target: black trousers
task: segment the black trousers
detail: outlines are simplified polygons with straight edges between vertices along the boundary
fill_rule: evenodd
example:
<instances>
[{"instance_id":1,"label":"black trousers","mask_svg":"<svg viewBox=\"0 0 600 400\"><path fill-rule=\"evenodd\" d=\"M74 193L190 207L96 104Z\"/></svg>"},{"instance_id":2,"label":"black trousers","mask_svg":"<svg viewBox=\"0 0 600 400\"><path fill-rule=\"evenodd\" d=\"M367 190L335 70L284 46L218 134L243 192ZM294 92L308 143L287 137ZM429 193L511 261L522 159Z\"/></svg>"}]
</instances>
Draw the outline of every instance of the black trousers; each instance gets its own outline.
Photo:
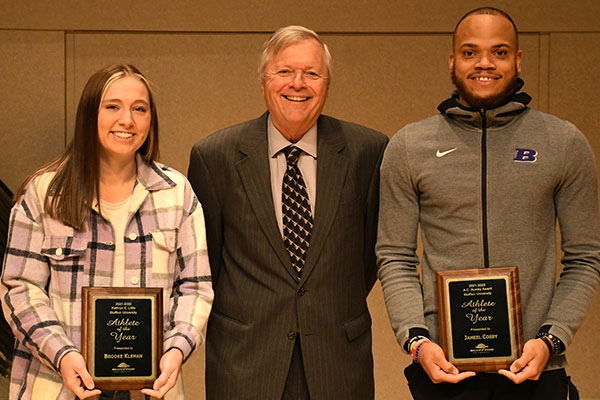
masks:
<instances>
[{"instance_id":1,"label":"black trousers","mask_svg":"<svg viewBox=\"0 0 600 400\"><path fill-rule=\"evenodd\" d=\"M103 391L100 395L98 400L128 400L130 399L130 395L129 391Z\"/></svg>"},{"instance_id":2,"label":"black trousers","mask_svg":"<svg viewBox=\"0 0 600 400\"><path fill-rule=\"evenodd\" d=\"M567 400L579 400L579 394L564 369L555 370L543 372L538 381L529 380L517 385L504 376L494 373L479 373L474 377L468 378L456 384L444 383L434 384L419 364L413 363L404 370L412 396L416 400L503 400Z\"/></svg>"}]
</instances>

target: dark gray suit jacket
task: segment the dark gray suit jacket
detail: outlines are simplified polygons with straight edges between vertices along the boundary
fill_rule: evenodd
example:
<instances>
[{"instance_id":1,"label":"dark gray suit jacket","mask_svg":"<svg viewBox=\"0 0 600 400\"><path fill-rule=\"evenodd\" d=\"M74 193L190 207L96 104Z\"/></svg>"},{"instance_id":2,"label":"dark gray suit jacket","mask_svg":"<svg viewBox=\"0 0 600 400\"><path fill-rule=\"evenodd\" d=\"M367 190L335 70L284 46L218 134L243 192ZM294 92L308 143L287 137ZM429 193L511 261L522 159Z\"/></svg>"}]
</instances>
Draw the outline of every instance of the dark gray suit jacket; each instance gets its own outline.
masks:
<instances>
[{"instance_id":1,"label":"dark gray suit jacket","mask_svg":"<svg viewBox=\"0 0 600 400\"><path fill-rule=\"evenodd\" d=\"M371 349L371 320L367 307L366 298L376 279L375 248L380 163L388 138L382 134L364 127L321 115L317 123L317 185L313 232L301 281L297 279L278 227L273 206L268 157L267 117L267 112L259 118L219 131L196 144L192 150L188 177L204 209L215 298L207 330L206 357L206 377L207 399L281 400L296 336L300 338L306 377L311 399L373 399L373 365Z\"/></svg>"}]
</instances>

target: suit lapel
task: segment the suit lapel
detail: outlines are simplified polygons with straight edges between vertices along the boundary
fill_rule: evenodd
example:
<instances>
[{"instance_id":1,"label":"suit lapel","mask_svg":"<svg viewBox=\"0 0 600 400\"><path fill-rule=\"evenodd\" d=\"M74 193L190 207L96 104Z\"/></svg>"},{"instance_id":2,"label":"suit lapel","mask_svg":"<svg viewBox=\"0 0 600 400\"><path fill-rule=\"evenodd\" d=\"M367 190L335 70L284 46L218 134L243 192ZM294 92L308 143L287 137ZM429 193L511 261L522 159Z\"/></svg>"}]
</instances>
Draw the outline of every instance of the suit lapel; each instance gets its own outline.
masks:
<instances>
[{"instance_id":1,"label":"suit lapel","mask_svg":"<svg viewBox=\"0 0 600 400\"><path fill-rule=\"evenodd\" d=\"M317 150L317 197L313 231L305 265L303 269L303 283L308 278L318 260L332 225L340 203L342 190L347 172L349 161L342 151L345 147L345 140L336 120L321 116L317 123L317 135L318 139Z\"/></svg>"},{"instance_id":2,"label":"suit lapel","mask_svg":"<svg viewBox=\"0 0 600 400\"><path fill-rule=\"evenodd\" d=\"M280 260L292 277L296 276L293 269L276 220L272 198L268 152L267 125L267 112L252 122L245 133L239 149L242 154L241 160L237 164L237 168L249 201L252 208L266 237Z\"/></svg>"}]
</instances>

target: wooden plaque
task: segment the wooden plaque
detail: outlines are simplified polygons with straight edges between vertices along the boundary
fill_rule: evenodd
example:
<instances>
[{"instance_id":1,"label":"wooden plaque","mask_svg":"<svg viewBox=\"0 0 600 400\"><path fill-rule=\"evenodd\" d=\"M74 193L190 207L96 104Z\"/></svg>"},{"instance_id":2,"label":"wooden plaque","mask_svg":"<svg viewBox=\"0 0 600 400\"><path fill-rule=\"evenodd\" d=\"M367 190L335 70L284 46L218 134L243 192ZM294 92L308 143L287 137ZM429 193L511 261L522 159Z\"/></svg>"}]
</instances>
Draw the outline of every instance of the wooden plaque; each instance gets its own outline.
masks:
<instances>
[{"instance_id":1,"label":"wooden plaque","mask_svg":"<svg viewBox=\"0 0 600 400\"><path fill-rule=\"evenodd\" d=\"M83 287L82 308L82 351L89 372L98 388L105 390L132 390L152 387L159 374L159 364L162 353L163 332L162 319L162 288Z\"/></svg>"},{"instance_id":2,"label":"wooden plaque","mask_svg":"<svg viewBox=\"0 0 600 400\"><path fill-rule=\"evenodd\" d=\"M437 271L437 288L440 343L448 360L461 371L496 371L503 368L507 368L522 354L523 338L518 271L518 267L497 267L456 270Z\"/></svg>"}]
</instances>

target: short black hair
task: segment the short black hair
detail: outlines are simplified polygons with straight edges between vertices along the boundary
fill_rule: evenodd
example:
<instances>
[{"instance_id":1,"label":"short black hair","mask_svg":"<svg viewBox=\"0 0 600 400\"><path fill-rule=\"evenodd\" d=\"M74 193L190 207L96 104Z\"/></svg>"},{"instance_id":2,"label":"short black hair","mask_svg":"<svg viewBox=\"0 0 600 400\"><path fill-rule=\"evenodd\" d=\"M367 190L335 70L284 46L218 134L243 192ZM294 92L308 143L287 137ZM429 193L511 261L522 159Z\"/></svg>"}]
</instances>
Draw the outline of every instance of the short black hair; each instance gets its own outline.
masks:
<instances>
[{"instance_id":1,"label":"short black hair","mask_svg":"<svg viewBox=\"0 0 600 400\"><path fill-rule=\"evenodd\" d=\"M452 41L454 47L455 38L457 30L459 26L468 16L473 15L498 15L503 17L507 19L512 25L514 29L516 35L517 41L517 49L518 47L518 30L516 24L508 13L504 11L494 7L488 6L477 8L467 12L458 22L455 27L453 32Z\"/></svg>"}]
</instances>

